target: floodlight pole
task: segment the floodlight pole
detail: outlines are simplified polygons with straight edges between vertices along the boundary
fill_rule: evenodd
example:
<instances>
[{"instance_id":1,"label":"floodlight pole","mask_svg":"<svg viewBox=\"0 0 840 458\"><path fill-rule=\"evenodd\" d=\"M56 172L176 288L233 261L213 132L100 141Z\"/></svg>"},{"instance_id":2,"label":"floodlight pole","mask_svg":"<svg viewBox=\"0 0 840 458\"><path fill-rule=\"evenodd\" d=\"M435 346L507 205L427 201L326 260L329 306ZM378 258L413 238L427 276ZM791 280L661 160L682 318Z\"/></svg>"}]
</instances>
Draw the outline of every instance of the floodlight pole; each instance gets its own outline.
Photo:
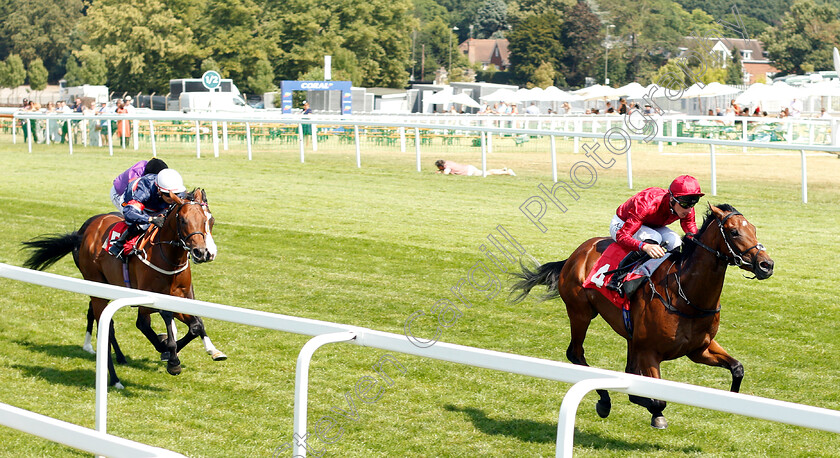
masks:
<instances>
[{"instance_id":1,"label":"floodlight pole","mask_svg":"<svg viewBox=\"0 0 840 458\"><path fill-rule=\"evenodd\" d=\"M449 41L449 63L447 73L448 80L451 73L451 54L452 48L451 46L452 36L455 31L457 31L460 29L456 26L452 26L452 31L453 33L450 34Z\"/></svg>"},{"instance_id":2,"label":"floodlight pole","mask_svg":"<svg viewBox=\"0 0 840 458\"><path fill-rule=\"evenodd\" d=\"M609 80L607 70L608 72L608 61L609 39L609 29L615 27L613 24L607 25L604 46L605 44L605 66L604 77L605 85L609 86Z\"/></svg>"}]
</instances>

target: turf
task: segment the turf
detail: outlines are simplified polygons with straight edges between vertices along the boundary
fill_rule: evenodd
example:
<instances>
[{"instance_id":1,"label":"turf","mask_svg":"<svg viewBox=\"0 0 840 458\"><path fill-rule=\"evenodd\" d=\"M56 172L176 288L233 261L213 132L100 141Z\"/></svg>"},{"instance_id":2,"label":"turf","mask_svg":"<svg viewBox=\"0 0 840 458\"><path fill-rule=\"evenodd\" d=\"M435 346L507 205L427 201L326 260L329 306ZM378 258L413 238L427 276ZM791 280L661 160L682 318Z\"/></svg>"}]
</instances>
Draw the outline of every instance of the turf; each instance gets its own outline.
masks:
<instances>
[{"instance_id":1,"label":"turf","mask_svg":"<svg viewBox=\"0 0 840 458\"><path fill-rule=\"evenodd\" d=\"M216 222L214 235L221 251L214 262L192 268L198 299L400 333L408 316L420 309L428 314L439 299L454 299L450 291L478 260L486 260L479 248L500 224L539 262L562 260L587 237L604 234L614 209L629 196L624 155L609 170L596 166L596 181L574 200L560 190L566 212L548 204L541 231L520 212L520 206L552 183L547 142L538 138L519 146L506 137L495 141L488 167L514 167L518 176L456 177L433 174L433 161L442 158L480 165L479 149L469 145L423 144L422 172L415 171L414 152L363 141L362 168L356 168L353 144L325 141L300 164L298 145L257 141L251 162L239 141L215 158L207 141L198 159L192 142L158 142L158 155L183 174L188 187L205 187ZM799 154L718 148L718 194L702 201L732 204L757 226L759 237L776 263L776 274L766 281L747 280L733 267L727 275L718 341L745 365L744 393L840 410L840 341L837 337L840 308L837 299L840 160L830 155L808 156L809 204L801 204ZM569 385L396 354L406 373L392 372L393 382L374 403L355 402L355 419L335 412L349 408L345 397L386 352L336 343L318 350L310 374L309 428L328 414L337 419L331 444L316 443L330 456L365 457L420 456L554 456L558 408ZM209 334L230 359L213 363L197 341L181 352L184 374L172 378L135 326L131 310L116 314L117 334L130 363L116 368L127 389L110 392L108 432L197 457L268 456L291 439L295 358L307 337L206 320ZM82 296L0 279L0 401L92 428L94 421L94 357L81 350L87 299ZM89 216L111 210L108 194L113 177L139 159L149 159L151 147L144 142L139 150L77 147L70 156L65 145L35 145L33 153L0 134L0 262L21 266L25 256L19 244L40 234L73 231ZM671 427L661 432L648 427L649 413L617 394L610 418L601 420L594 411L595 394L587 396L576 417L575 454L581 456L833 456L840 448L838 435L670 403L665 412ZM504 292L490 298L474 291L466 295L473 305L441 332L443 341L562 361L570 335L562 301L509 303ZM708 150L702 147L633 145L634 189L666 185L676 174L693 173L708 192L710 181ZM625 343L598 318L591 327L586 346L590 365L615 370L624 368ZM4 427L0 450L2 456L73 456L82 453ZM664 378L720 389L729 388L729 372L679 360L662 364ZM558 141L558 169L561 180L584 155L571 153L571 141ZM69 257L49 269L53 273L81 277ZM511 280L498 274L506 289Z\"/></svg>"}]
</instances>

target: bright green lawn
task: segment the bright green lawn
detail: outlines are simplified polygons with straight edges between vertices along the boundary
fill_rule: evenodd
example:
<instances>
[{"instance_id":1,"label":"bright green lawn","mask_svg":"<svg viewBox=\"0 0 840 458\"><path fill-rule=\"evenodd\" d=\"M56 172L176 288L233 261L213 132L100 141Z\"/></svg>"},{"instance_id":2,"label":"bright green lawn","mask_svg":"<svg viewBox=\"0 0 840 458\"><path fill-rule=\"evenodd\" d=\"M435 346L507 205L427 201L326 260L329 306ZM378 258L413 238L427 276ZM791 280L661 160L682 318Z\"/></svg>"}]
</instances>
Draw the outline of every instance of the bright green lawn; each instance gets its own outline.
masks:
<instances>
[{"instance_id":1,"label":"bright green lawn","mask_svg":"<svg viewBox=\"0 0 840 458\"><path fill-rule=\"evenodd\" d=\"M160 156L183 174L188 185L205 187L217 222L214 235L221 251L215 262L193 267L197 297L208 301L401 333L406 318L417 310L429 311L482 255L478 248L500 223L540 262L562 260L585 238L604 234L614 209L628 197L623 156L575 201L565 198L566 214L551 206L542 220L549 230L543 234L523 216L518 207L551 180L547 152L536 139L518 148L499 140L488 166L516 168L518 177L451 177L432 174L432 162L440 156L479 165L478 148L424 146L423 173L414 172L414 155L366 145L362 168L357 170L351 145L325 144L301 165L297 145L258 144L251 162L238 142L215 159L207 143L199 160L191 143L159 145ZM746 367L742 392L840 410L840 305L837 298L840 160L833 157L809 157L809 204L799 202L799 156L746 156L719 148L718 195L707 200L734 204L754 225L776 264L776 275L762 282L743 278L740 271L731 268L725 288L719 342ZM291 438L295 357L308 337L207 320L208 333L230 359L213 363L196 341L181 353L184 374L172 378L135 326L132 311L117 314L117 333L130 364L117 368L126 390L110 392L108 432L194 456L266 456ZM554 456L558 408L569 385L395 354L406 369L373 405L357 403L358 420L340 419L343 435L326 449L330 456L352 457L437 456ZM0 401L92 428L94 421L94 357L81 350L87 300L82 296L0 279ZM598 419L591 394L578 412L575 452L580 456L832 456L840 451L840 436L674 404L665 411L671 426L662 432L648 427L649 413L617 394L610 418ZM113 177L137 160L150 157L148 144L139 151L77 148L72 157L63 146L36 145L34 153L0 135L0 262L22 265L20 243L40 234L73 231L92 214L113 210L107 197ZM569 326L562 301L506 303L504 293L491 300L467 293L474 306L441 335L444 341L563 361ZM335 408L348 409L344 397L385 352L337 343L317 352L310 374L310 425ZM633 147L634 189L666 185L675 174L692 173L709 189L709 165L705 148L666 147L664 156L653 147ZM624 368L625 343L599 319L593 322L587 341L587 358L594 366L616 370ZM730 383L729 371L697 365L685 359L662 364L664 378L726 390ZM73 456L77 451L4 428L1 456ZM560 177L584 156L569 154L571 142L558 142ZM69 256L48 271L80 278Z\"/></svg>"}]
</instances>

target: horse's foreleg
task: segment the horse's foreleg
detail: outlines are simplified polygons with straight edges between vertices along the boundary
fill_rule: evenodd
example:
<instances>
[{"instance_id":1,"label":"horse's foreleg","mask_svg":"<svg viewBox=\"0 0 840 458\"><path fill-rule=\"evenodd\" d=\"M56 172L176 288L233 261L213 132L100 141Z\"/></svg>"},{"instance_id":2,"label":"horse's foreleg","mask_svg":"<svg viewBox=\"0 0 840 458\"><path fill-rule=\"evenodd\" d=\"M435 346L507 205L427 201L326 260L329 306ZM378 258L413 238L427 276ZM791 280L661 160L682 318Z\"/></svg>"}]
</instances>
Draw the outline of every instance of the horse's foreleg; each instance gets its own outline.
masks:
<instances>
[{"instance_id":1,"label":"horse's foreleg","mask_svg":"<svg viewBox=\"0 0 840 458\"><path fill-rule=\"evenodd\" d=\"M227 359L227 356L216 348L206 333L205 327L201 318L196 316L180 314L174 316L189 326L189 332L182 339L178 341L178 349L179 351L196 337L201 337L206 351L215 361L221 361Z\"/></svg>"},{"instance_id":2,"label":"horse's foreleg","mask_svg":"<svg viewBox=\"0 0 840 458\"><path fill-rule=\"evenodd\" d=\"M654 354L637 354L633 359L628 353L628 362L627 367L628 371L635 374L660 379L660 365L661 361ZM630 401L646 408L651 414L651 426L657 429L663 429L667 428L668 424L663 414L667 404L665 401L637 396L635 395L629 395Z\"/></svg>"},{"instance_id":3,"label":"horse's foreleg","mask_svg":"<svg viewBox=\"0 0 840 458\"><path fill-rule=\"evenodd\" d=\"M117 389L123 389L124 387L121 383L117 376L115 369L111 352L111 339L109 339L109 346L108 351L107 366L109 374L109 385ZM111 331L111 335L113 335L113 322L110 323Z\"/></svg>"},{"instance_id":4,"label":"horse's foreleg","mask_svg":"<svg viewBox=\"0 0 840 458\"><path fill-rule=\"evenodd\" d=\"M113 349L117 364L126 364L126 359L119 346L115 336L114 323L112 319L110 323L110 334L109 336L111 348Z\"/></svg>"},{"instance_id":5,"label":"horse's foreleg","mask_svg":"<svg viewBox=\"0 0 840 458\"><path fill-rule=\"evenodd\" d=\"M729 369L732 375L732 381L730 391L735 392L739 392L744 375L744 369L741 363L729 355L713 338L707 348L690 353L687 356L694 362L711 366L723 367Z\"/></svg>"},{"instance_id":6,"label":"horse's foreleg","mask_svg":"<svg viewBox=\"0 0 840 458\"><path fill-rule=\"evenodd\" d=\"M161 310L159 313L163 319L167 330L167 338L164 344L169 355L167 362L167 372L171 375L179 375L181 371L180 361L177 354L177 345L174 328L173 313L168 311Z\"/></svg>"},{"instance_id":7,"label":"horse's foreleg","mask_svg":"<svg viewBox=\"0 0 840 458\"><path fill-rule=\"evenodd\" d=\"M597 315L591 307L587 303L575 309L568 305L572 300L567 303L567 312L570 319L571 339L565 355L569 361L576 365L589 366L585 358L583 345L587 331L592 319ZM600 398L596 405L596 412L602 418L607 418L611 410L611 401L608 390L596 390Z\"/></svg>"},{"instance_id":8,"label":"horse's foreleg","mask_svg":"<svg viewBox=\"0 0 840 458\"><path fill-rule=\"evenodd\" d=\"M95 351L92 345L92 334L95 317L94 314L93 303L91 299L88 306L85 340L83 344L83 350L94 355Z\"/></svg>"}]
</instances>

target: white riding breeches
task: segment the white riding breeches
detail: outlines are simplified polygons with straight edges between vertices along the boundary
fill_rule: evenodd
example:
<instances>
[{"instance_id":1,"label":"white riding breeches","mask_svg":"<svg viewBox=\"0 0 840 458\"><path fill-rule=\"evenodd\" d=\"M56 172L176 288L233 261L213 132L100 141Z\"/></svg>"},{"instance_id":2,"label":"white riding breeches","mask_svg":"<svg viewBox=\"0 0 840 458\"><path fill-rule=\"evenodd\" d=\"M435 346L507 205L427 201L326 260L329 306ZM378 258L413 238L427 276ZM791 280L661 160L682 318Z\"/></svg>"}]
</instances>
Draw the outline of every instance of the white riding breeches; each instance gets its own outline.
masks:
<instances>
[{"instance_id":1,"label":"white riding breeches","mask_svg":"<svg viewBox=\"0 0 840 458\"><path fill-rule=\"evenodd\" d=\"M633 236L633 238L640 241L651 240L663 246L666 251L671 251L682 245L681 239L677 233L667 227L652 228L643 224ZM620 228L624 225L624 221L620 219L617 215L614 215L610 223L609 229L611 238L616 239L616 234Z\"/></svg>"},{"instance_id":2,"label":"white riding breeches","mask_svg":"<svg viewBox=\"0 0 840 458\"><path fill-rule=\"evenodd\" d=\"M112 187L110 191L110 197L113 204L117 209L117 211L122 211L123 194L118 194L113 186Z\"/></svg>"}]
</instances>

